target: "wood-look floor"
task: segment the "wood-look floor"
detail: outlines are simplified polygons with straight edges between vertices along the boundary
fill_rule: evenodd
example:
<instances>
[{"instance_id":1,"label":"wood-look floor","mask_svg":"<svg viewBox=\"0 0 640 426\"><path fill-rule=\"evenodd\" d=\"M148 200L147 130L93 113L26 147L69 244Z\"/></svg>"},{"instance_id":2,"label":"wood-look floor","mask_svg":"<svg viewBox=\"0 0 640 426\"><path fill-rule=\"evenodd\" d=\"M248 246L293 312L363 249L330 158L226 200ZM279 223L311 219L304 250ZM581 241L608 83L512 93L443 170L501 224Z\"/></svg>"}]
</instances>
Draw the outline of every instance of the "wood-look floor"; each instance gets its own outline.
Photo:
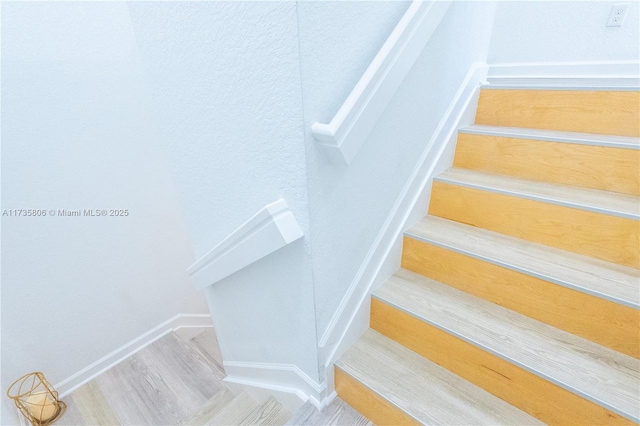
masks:
<instances>
[{"instance_id":1,"label":"wood-look floor","mask_svg":"<svg viewBox=\"0 0 640 426\"><path fill-rule=\"evenodd\" d=\"M291 426L300 425L318 426L333 425L371 426L374 426L370 421L340 398L336 397L331 403L320 412L309 402L305 403L290 419L286 424Z\"/></svg>"},{"instance_id":2,"label":"wood-look floor","mask_svg":"<svg viewBox=\"0 0 640 426\"><path fill-rule=\"evenodd\" d=\"M627 419L588 401L554 384L515 366L456 337L426 323L421 322L412 316L374 299L372 299L372 325L374 329L465 379L488 390L496 396L548 424L561 425L628 425L634 423Z\"/></svg>"},{"instance_id":3,"label":"wood-look floor","mask_svg":"<svg viewBox=\"0 0 640 426\"><path fill-rule=\"evenodd\" d=\"M429 214L520 238L630 267L640 268L640 227L637 220L583 210L480 189L471 188L434 180L429 210Z\"/></svg>"},{"instance_id":4,"label":"wood-look floor","mask_svg":"<svg viewBox=\"0 0 640 426\"><path fill-rule=\"evenodd\" d=\"M67 411L56 424L63 425L160 425L179 424L185 421L194 414L210 399L225 388L221 381L226 374L216 365L221 365L221 360L207 357L211 345L217 346L215 335L213 329L205 331L199 339L186 342L173 333L166 335L102 374L63 399L68 405Z\"/></svg>"},{"instance_id":5,"label":"wood-look floor","mask_svg":"<svg viewBox=\"0 0 640 426\"><path fill-rule=\"evenodd\" d=\"M640 372L637 360L544 324L411 272L400 270L378 290L372 303L371 325L374 329L484 388L545 422L564 424L603 424L630 423L613 412L624 413L629 418L640 419L640 409L638 405Z\"/></svg>"},{"instance_id":6,"label":"wood-look floor","mask_svg":"<svg viewBox=\"0 0 640 426\"><path fill-rule=\"evenodd\" d=\"M569 252L467 225L432 216L426 216L406 232L407 236L459 252L514 271L528 274L590 294L599 296L640 310L640 270L606 262Z\"/></svg>"},{"instance_id":7,"label":"wood-look floor","mask_svg":"<svg viewBox=\"0 0 640 426\"><path fill-rule=\"evenodd\" d=\"M600 261L443 219L427 216L408 231L404 241L402 267L559 328L640 359L640 312L637 304L640 299L640 270Z\"/></svg>"},{"instance_id":8,"label":"wood-look floor","mask_svg":"<svg viewBox=\"0 0 640 426\"><path fill-rule=\"evenodd\" d=\"M164 336L62 399L67 405L66 413L54 424L75 426L102 425L108 426L119 425L229 425L233 424L260 425L298 425L346 425L363 426L371 423L338 397L320 413L311 404L306 404L291 417L273 397L259 403L245 391L236 396L221 380L225 377L221 355L214 329L210 328L187 341L173 333Z\"/></svg>"},{"instance_id":9,"label":"wood-look floor","mask_svg":"<svg viewBox=\"0 0 640 426\"><path fill-rule=\"evenodd\" d=\"M541 423L527 414L414 352L371 329L365 332L360 338L336 363L335 378L336 390L341 397L364 413L376 424L403 425L418 424L441 425L540 425Z\"/></svg>"},{"instance_id":10,"label":"wood-look floor","mask_svg":"<svg viewBox=\"0 0 640 426\"><path fill-rule=\"evenodd\" d=\"M336 392L343 398L355 407L359 411L366 414L369 418L374 420L376 425L403 426L411 426L420 424L404 412L382 397L345 372L340 368L336 366L334 374L335 378Z\"/></svg>"},{"instance_id":11,"label":"wood-look floor","mask_svg":"<svg viewBox=\"0 0 640 426\"><path fill-rule=\"evenodd\" d=\"M469 256L415 239L405 237L402 267L471 294L613 349L640 359L640 312L634 308L543 280L533 276L512 270Z\"/></svg>"}]
</instances>

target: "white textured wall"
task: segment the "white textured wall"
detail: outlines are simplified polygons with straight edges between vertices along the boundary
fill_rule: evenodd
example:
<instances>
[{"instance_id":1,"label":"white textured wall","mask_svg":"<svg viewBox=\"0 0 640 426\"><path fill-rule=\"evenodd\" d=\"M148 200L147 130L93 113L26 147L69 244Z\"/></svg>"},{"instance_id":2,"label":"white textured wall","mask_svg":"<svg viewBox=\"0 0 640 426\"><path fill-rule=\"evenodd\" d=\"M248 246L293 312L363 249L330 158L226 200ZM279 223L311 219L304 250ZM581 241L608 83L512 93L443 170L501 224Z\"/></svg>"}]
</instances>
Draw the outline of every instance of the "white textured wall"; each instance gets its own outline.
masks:
<instances>
[{"instance_id":1,"label":"white textured wall","mask_svg":"<svg viewBox=\"0 0 640 426\"><path fill-rule=\"evenodd\" d=\"M351 167L341 168L330 164L308 130L314 121L329 121L409 5L403 2L138 2L124 3L11 4L3 15L3 116L15 124L3 126L3 178L12 184L4 187L3 206L18 203L69 204L68 208L106 204L124 205L137 214L126 222L100 222L84 219L14 221L4 228L3 284L10 294L2 302L25 298L67 307L52 321L51 327L74 330L64 338L45 328L54 350L78 346L80 350L65 361L37 356L21 365L55 369L53 381L63 378L114 348L109 336L124 343L167 318L158 319L159 312L191 312L205 308L185 281L184 270L193 260L171 184L176 184L195 258L200 257L266 204L285 197L306 237L239 272L205 291L216 322L226 360L297 365L310 377L319 381L317 345L420 155L472 62L484 59L484 33L491 16L486 4L458 2L453 6ZM42 317L24 323L2 311L8 330L3 336L3 359L35 349L27 344L41 339L34 327ZM75 344L76 340L96 331L106 335L99 345ZM171 167L163 163L165 150Z\"/></svg>"},{"instance_id":2,"label":"white textured wall","mask_svg":"<svg viewBox=\"0 0 640 426\"><path fill-rule=\"evenodd\" d=\"M305 131L309 126L308 119L328 124L338 110L403 15L411 2L405 1L300 1L298 7L299 31L305 113Z\"/></svg>"},{"instance_id":3,"label":"white textured wall","mask_svg":"<svg viewBox=\"0 0 640 426\"><path fill-rule=\"evenodd\" d=\"M406 78L352 164L346 168L333 165L309 132L313 121L328 122L407 8L407 3L395 2L349 3L319 2L310 4L301 3L300 14L303 89L307 153L314 282L319 339L327 332L330 321L366 256L426 145L473 62L485 60L493 9L492 2L455 2L434 33L429 43ZM356 48L348 42L354 35L367 31L376 35L359 41Z\"/></svg>"},{"instance_id":4,"label":"white textured wall","mask_svg":"<svg viewBox=\"0 0 640 426\"><path fill-rule=\"evenodd\" d=\"M640 3L636 1L625 2L613 1L499 1L497 9L491 45L488 59L490 63L533 62L565 62L621 60L638 60L640 56ZM630 3L626 18L622 27L605 27L613 4L617 3Z\"/></svg>"},{"instance_id":5,"label":"white textured wall","mask_svg":"<svg viewBox=\"0 0 640 426\"><path fill-rule=\"evenodd\" d=\"M297 27L295 1L276 2L131 2L129 6L165 143L173 165L196 256L201 257L261 208L281 197L286 200L305 234L304 238L206 289L226 361L295 364L316 381L318 376L309 235L305 154L303 131Z\"/></svg>"},{"instance_id":6,"label":"white textured wall","mask_svg":"<svg viewBox=\"0 0 640 426\"><path fill-rule=\"evenodd\" d=\"M304 102L305 141L307 150L310 219L318 340L322 337L377 234L391 206L387 201L397 195L406 170L388 180L391 175L395 175L399 151L393 148L394 141L387 145L391 150L384 149L384 143L372 146L373 142L367 141L350 167L334 166L312 136L310 128L314 122L328 123L355 85L408 7L408 2L380 2L300 2L299 7L301 64L302 68L302 91ZM381 154L385 157L374 158Z\"/></svg>"},{"instance_id":7,"label":"white textured wall","mask_svg":"<svg viewBox=\"0 0 640 426\"><path fill-rule=\"evenodd\" d=\"M4 2L2 12L2 209L32 208L55 209L124 208L131 212L127 218L52 217L36 218L2 217L2 390L21 374L40 369L55 384L178 313L207 313L205 298L191 287L185 270L194 260L171 175L143 87L142 72L127 8L124 3L40 3Z\"/></svg>"}]
</instances>

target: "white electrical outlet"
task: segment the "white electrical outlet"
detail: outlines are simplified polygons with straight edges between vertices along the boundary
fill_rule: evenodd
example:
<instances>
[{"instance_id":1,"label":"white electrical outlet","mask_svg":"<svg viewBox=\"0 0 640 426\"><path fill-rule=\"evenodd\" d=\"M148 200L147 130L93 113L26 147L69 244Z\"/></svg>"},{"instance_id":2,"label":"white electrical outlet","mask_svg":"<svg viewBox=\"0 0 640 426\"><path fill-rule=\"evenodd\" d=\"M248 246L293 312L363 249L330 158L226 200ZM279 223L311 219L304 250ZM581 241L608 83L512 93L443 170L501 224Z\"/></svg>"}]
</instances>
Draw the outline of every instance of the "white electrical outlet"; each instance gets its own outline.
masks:
<instances>
[{"instance_id":1,"label":"white electrical outlet","mask_svg":"<svg viewBox=\"0 0 640 426\"><path fill-rule=\"evenodd\" d=\"M611 10L609 18L607 23L607 27L618 27L622 26L622 24L626 15L627 9L629 5L628 3L621 3L619 4L614 4Z\"/></svg>"}]
</instances>

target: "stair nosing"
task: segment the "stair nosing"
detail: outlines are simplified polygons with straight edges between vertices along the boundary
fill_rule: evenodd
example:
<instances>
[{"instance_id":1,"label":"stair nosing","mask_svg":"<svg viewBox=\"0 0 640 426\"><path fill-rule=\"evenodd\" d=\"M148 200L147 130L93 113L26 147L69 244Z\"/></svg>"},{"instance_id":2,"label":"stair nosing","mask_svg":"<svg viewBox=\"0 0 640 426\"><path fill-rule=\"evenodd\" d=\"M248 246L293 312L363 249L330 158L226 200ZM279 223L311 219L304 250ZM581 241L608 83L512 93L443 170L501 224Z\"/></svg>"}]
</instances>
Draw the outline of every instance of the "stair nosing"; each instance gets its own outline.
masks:
<instances>
[{"instance_id":1,"label":"stair nosing","mask_svg":"<svg viewBox=\"0 0 640 426\"><path fill-rule=\"evenodd\" d=\"M400 411L417 422L418 423L422 423L419 419L405 409L401 407L396 403L379 392L369 383L364 382L359 378L353 375L354 369L350 368L342 363L339 358L335 363L335 367L343 371L344 373L349 375L366 387L369 391L373 393L385 401L389 404L395 407Z\"/></svg>"},{"instance_id":2,"label":"stair nosing","mask_svg":"<svg viewBox=\"0 0 640 426\"><path fill-rule=\"evenodd\" d=\"M535 186L559 188L563 187L575 192L592 193L597 190L580 188L535 181L488 173L480 172L457 168L451 168L432 179L436 181L479 190L540 202L602 214L640 221L640 211L636 213L596 206L584 202L567 200L559 197L529 193L520 190L508 188L502 188L497 185L476 183L449 176L446 172L453 171L460 173L472 175L481 175L506 181L508 183L524 183ZM600 192L623 198L624 195L606 191L598 191Z\"/></svg>"},{"instance_id":3,"label":"stair nosing","mask_svg":"<svg viewBox=\"0 0 640 426\"><path fill-rule=\"evenodd\" d=\"M457 130L459 133L501 137L508 137L518 139L585 145L635 150L640 150L640 138L634 137L563 131L556 131L530 128L508 127L474 124Z\"/></svg>"},{"instance_id":4,"label":"stair nosing","mask_svg":"<svg viewBox=\"0 0 640 426\"><path fill-rule=\"evenodd\" d=\"M483 344L461 334L447 327L425 318L397 304L387 300L373 293L373 297L407 314L444 332L452 335L468 343L502 359L523 369L556 385L599 405L635 422L640 422L640 417L636 417L617 408L568 384L567 384L533 368Z\"/></svg>"},{"instance_id":5,"label":"stair nosing","mask_svg":"<svg viewBox=\"0 0 640 426\"><path fill-rule=\"evenodd\" d=\"M534 420L538 424L539 420L520 409L492 394L485 389L463 378L370 327L337 362L336 366L366 387L371 391L421 424L443 424L439 414L430 405L425 405L425 401L447 405L449 409L441 411L448 416L455 412L455 417L465 416L468 425L472 416L497 416L489 423L485 417L484 424L496 424L495 419L509 417L516 414ZM377 374L371 364L357 354L351 353L354 349L358 352L369 353L369 350L380 351L381 360L376 352L375 360L382 365L394 364L389 367L393 377ZM406 381L400 381L395 374L405 375L409 375ZM487 402L499 404L488 409ZM460 403L461 411L452 410ZM425 399L418 396L422 392L426 392ZM399 387L401 392L395 392L393 387ZM469 404L472 400L480 404Z\"/></svg>"},{"instance_id":6,"label":"stair nosing","mask_svg":"<svg viewBox=\"0 0 640 426\"><path fill-rule=\"evenodd\" d=\"M225 410L229 408L235 401L239 401L243 398L247 399L252 402L254 406L251 411L260 405L247 390L242 390L240 393L236 394L232 400L227 403L223 409L212 417L208 422L211 424L219 424L217 423L210 423L214 421L219 422L223 415L227 415ZM237 420L242 421L246 416L246 415Z\"/></svg>"},{"instance_id":7,"label":"stair nosing","mask_svg":"<svg viewBox=\"0 0 640 426\"><path fill-rule=\"evenodd\" d=\"M472 345L496 356L558 386L612 411L622 416L635 422L640 422L640 417L616 407L611 404L572 386L541 371L536 368L519 361L488 346L435 321L421 316L419 312L414 312L377 294L382 288L372 293L372 297L405 313L444 332L454 336ZM497 309L500 309L511 312L520 317L527 318L532 321L545 325L539 321L532 319L503 307L495 305ZM424 280L433 282L446 287L450 287L435 280L428 278L416 273L411 273L419 276ZM482 301L482 299L466 293L470 298ZM548 326L553 329L560 331L554 327ZM455 291L462 293L462 291L453 289ZM491 302L485 302L493 305Z\"/></svg>"},{"instance_id":8,"label":"stair nosing","mask_svg":"<svg viewBox=\"0 0 640 426\"><path fill-rule=\"evenodd\" d=\"M496 257L489 257L475 252L438 241L435 239L423 236L416 233L412 233L411 228L403 233L406 236L442 248L499 266L504 268L540 279L574 290L616 303L622 305L636 309L640 309L640 302L637 303L604 293L548 275L502 261Z\"/></svg>"},{"instance_id":9,"label":"stair nosing","mask_svg":"<svg viewBox=\"0 0 640 426\"><path fill-rule=\"evenodd\" d=\"M254 424L256 423L247 423L248 419L252 418L259 409L262 414L264 409L268 406L269 403L275 403L276 407L290 415L290 414L275 397L271 395L266 399L261 402L256 401L258 405L250 412L240 421L240 425L245 425Z\"/></svg>"},{"instance_id":10,"label":"stair nosing","mask_svg":"<svg viewBox=\"0 0 640 426\"><path fill-rule=\"evenodd\" d=\"M604 91L608 92L613 91L635 92L640 91L640 88L637 83L639 79L629 78L634 84L630 86L621 85L593 86L575 83L565 84L551 84L529 83L493 83L489 82L485 84L481 85L481 89L498 90L533 90L556 91ZM488 80L496 79L504 77L488 77Z\"/></svg>"}]
</instances>

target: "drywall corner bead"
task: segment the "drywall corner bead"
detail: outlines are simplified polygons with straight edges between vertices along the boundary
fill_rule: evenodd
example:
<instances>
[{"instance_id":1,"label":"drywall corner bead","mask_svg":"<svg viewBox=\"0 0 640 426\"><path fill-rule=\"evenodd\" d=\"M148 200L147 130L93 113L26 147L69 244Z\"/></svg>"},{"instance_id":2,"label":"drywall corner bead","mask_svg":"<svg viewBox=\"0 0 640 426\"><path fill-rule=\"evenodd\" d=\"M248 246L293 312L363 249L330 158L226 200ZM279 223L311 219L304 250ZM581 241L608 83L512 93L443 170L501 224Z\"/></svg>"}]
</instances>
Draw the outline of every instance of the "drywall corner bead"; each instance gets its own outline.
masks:
<instances>
[{"instance_id":1,"label":"drywall corner bead","mask_svg":"<svg viewBox=\"0 0 640 426\"><path fill-rule=\"evenodd\" d=\"M329 124L313 123L311 130L314 137L324 149L332 163L339 165L349 165L353 160L408 72L417 59L450 6L452 1L432 1L414 0L406 12Z\"/></svg>"},{"instance_id":2,"label":"drywall corner bead","mask_svg":"<svg viewBox=\"0 0 640 426\"><path fill-rule=\"evenodd\" d=\"M303 232L284 199L279 199L263 208L239 227L225 239L192 265L187 271L190 276L195 287L201 289L211 285L304 236Z\"/></svg>"}]
</instances>

